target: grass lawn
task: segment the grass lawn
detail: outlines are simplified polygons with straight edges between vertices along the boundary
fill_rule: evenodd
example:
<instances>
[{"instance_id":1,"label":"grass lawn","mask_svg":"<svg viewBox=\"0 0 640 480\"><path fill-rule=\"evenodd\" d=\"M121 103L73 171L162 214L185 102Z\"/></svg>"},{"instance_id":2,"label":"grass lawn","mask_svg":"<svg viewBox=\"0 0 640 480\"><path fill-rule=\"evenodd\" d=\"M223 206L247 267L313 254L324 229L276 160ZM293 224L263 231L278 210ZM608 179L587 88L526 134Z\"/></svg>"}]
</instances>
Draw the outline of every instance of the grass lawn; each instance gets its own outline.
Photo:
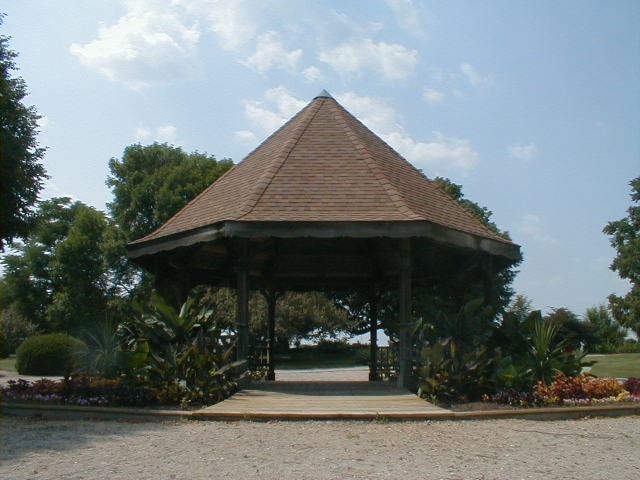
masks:
<instances>
[{"instance_id":1,"label":"grass lawn","mask_svg":"<svg viewBox=\"0 0 640 480\"><path fill-rule=\"evenodd\" d=\"M640 353L631 353L627 354L590 355L586 355L586 360L598 362L591 367L591 373L597 376L604 377L633 377L640 378Z\"/></svg>"},{"instance_id":2,"label":"grass lawn","mask_svg":"<svg viewBox=\"0 0 640 480\"><path fill-rule=\"evenodd\" d=\"M4 358L0 359L0 370L8 371L12 372L16 372L15 365L15 356L10 356L12 357Z\"/></svg>"},{"instance_id":3,"label":"grass lawn","mask_svg":"<svg viewBox=\"0 0 640 480\"><path fill-rule=\"evenodd\" d=\"M366 357L359 356L353 351L331 353L319 352L313 348L302 348L300 349L293 349L286 354L276 355L276 368L281 369L306 369L335 368L352 367L362 365L367 365Z\"/></svg>"}]
</instances>

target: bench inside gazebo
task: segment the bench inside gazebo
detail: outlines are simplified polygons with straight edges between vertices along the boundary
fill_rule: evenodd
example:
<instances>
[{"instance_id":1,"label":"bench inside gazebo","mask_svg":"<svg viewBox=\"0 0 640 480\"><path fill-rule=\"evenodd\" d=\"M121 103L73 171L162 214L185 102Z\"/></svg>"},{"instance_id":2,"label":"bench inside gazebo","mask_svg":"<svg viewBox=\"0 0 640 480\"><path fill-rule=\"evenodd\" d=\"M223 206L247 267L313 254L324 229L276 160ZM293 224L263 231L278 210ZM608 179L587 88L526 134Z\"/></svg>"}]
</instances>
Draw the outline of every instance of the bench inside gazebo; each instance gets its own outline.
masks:
<instances>
[{"instance_id":1,"label":"bench inside gazebo","mask_svg":"<svg viewBox=\"0 0 640 480\"><path fill-rule=\"evenodd\" d=\"M413 382L411 367L412 329L412 287L417 283L430 284L452 270L474 271L481 276L493 271L507 268L519 259L519 247L491 230L452 199L352 115L324 90L303 109L239 163L205 190L156 231L128 245L130 258L154 274L158 291L179 301L196 285L230 286L237 289L237 358L246 359L249 354L249 295L251 290L264 291L269 307L268 347L273 360L275 308L278 291L350 291L375 288L398 291L398 387L410 387Z\"/></svg>"}]
</instances>

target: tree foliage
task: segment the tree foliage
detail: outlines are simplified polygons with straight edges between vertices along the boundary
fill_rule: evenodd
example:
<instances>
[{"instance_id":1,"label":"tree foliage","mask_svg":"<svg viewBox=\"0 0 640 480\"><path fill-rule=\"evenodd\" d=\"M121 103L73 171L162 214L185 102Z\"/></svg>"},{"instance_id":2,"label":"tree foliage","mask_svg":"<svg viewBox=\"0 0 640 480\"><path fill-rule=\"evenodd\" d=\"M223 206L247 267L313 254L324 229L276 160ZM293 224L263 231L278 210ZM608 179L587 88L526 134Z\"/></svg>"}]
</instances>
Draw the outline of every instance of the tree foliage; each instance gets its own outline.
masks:
<instances>
[{"instance_id":1,"label":"tree foliage","mask_svg":"<svg viewBox=\"0 0 640 480\"><path fill-rule=\"evenodd\" d=\"M601 305L587 309L585 316L585 321L591 325L592 333L596 340L590 344L587 345L585 349L590 352L603 353L610 353L615 352L617 348L623 344L626 334L625 329L612 316L608 308L604 305Z\"/></svg>"},{"instance_id":2,"label":"tree foliage","mask_svg":"<svg viewBox=\"0 0 640 480\"><path fill-rule=\"evenodd\" d=\"M470 200L465 197L462 191L462 186L458 184L453 183L450 179L442 177L436 177L434 180L435 184L490 229L494 232L507 238L509 238L508 233L499 229L495 223L491 219L493 212L486 207L482 206L477 203Z\"/></svg>"},{"instance_id":3,"label":"tree foliage","mask_svg":"<svg viewBox=\"0 0 640 480\"><path fill-rule=\"evenodd\" d=\"M282 351L287 350L291 344L295 344L305 340L319 339L325 337L332 337L337 333L347 331L349 324L346 311L334 304L331 298L320 292L284 292L277 297L276 308L276 321L275 330L277 350ZM197 298L212 309L214 317L219 324L231 329L235 328L237 298L235 289L200 286L191 291L191 296ZM258 344L266 343L267 333L267 303L263 295L256 291L250 297L249 304L251 334Z\"/></svg>"},{"instance_id":4,"label":"tree foliage","mask_svg":"<svg viewBox=\"0 0 640 480\"><path fill-rule=\"evenodd\" d=\"M232 166L231 160L225 159L219 161L213 156L196 152L187 154L181 148L163 144L154 143L148 146L132 145L125 148L122 159L113 158L109 161L110 175L106 182L113 192L113 201L108 204L109 212L116 223L125 233L129 241L145 236L158 228L186 204Z\"/></svg>"},{"instance_id":5,"label":"tree foliage","mask_svg":"<svg viewBox=\"0 0 640 480\"><path fill-rule=\"evenodd\" d=\"M77 332L84 327L104 317L109 302L118 292L118 288L111 280L114 276L107 259L114 257L109 251L113 245L107 241L113 234L114 227L102 213L78 201L74 202L68 198L56 198L39 203L31 232L24 241L17 244L14 253L4 258L5 271L3 285L3 309L11 309L21 316L37 325L40 330Z\"/></svg>"},{"instance_id":6,"label":"tree foliage","mask_svg":"<svg viewBox=\"0 0 640 480\"><path fill-rule=\"evenodd\" d=\"M26 106L23 101L27 94L26 84L22 78L12 76L12 72L16 70L15 60L18 55L9 48L10 37L0 34L0 251L4 250L6 241L11 243L14 238L21 238L27 235L34 211L33 207L47 177L41 161L46 150L38 145L37 138L39 116L34 106ZM0 13L0 27L4 18Z\"/></svg>"},{"instance_id":7,"label":"tree foliage","mask_svg":"<svg viewBox=\"0 0 640 480\"><path fill-rule=\"evenodd\" d=\"M605 234L609 235L611 244L616 250L617 254L610 268L615 271L623 278L631 281L631 290L623 297L613 294L609 296L610 305L615 318L623 325L631 329L640 337L640 176L630 182L632 189L632 205L627 209L628 217L615 221L609 222L603 230Z\"/></svg>"}]
</instances>

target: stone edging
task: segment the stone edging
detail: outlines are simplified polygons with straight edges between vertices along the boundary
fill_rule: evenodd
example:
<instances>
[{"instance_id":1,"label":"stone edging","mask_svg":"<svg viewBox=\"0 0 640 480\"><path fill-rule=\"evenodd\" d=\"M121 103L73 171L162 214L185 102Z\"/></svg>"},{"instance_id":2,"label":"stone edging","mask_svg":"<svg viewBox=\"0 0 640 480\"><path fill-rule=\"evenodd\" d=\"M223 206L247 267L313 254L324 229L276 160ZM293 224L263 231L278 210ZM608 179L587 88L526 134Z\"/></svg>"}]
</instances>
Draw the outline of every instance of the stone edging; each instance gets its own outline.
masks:
<instances>
[{"instance_id":1,"label":"stone edging","mask_svg":"<svg viewBox=\"0 0 640 480\"><path fill-rule=\"evenodd\" d=\"M314 414L278 412L280 413L228 414L205 413L199 411L161 410L134 408L102 407L16 403L3 403L0 408L3 415L24 416L63 419L82 419L158 421L188 419L193 420L217 420L221 421L240 420L366 420L482 420L507 418L511 419L558 420L590 417L640 415L640 404L597 406L561 407L455 412L451 411L430 413L397 413L382 415L370 413L330 413Z\"/></svg>"},{"instance_id":2,"label":"stone edging","mask_svg":"<svg viewBox=\"0 0 640 480\"><path fill-rule=\"evenodd\" d=\"M156 421L161 420L172 420L184 418L189 418L192 412L188 411L155 409L108 407L86 406L62 405L32 404L28 403L4 403L0 405L0 410L3 415L28 416L33 416L47 418L82 419L82 418L140 420Z\"/></svg>"}]
</instances>

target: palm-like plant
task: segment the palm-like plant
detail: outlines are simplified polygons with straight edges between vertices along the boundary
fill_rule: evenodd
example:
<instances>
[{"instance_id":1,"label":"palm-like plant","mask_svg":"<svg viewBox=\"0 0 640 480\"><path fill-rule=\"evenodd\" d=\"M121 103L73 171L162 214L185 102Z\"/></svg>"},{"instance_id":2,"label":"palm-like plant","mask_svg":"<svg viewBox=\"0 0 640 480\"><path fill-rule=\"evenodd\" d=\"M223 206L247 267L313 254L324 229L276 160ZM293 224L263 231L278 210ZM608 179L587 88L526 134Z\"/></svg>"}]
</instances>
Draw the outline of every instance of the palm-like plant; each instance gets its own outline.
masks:
<instances>
[{"instance_id":1,"label":"palm-like plant","mask_svg":"<svg viewBox=\"0 0 640 480\"><path fill-rule=\"evenodd\" d=\"M146 356L146 365L144 371L152 383L159 385L183 385L187 392L187 397L201 401L217 401L227 388L229 383L228 373L234 345L224 339L222 329L214 314L214 309L207 305L199 305L195 299L189 298L178 311L156 294L148 305L137 304L136 309L140 314L129 325L129 344L137 352Z\"/></svg>"},{"instance_id":2,"label":"palm-like plant","mask_svg":"<svg viewBox=\"0 0 640 480\"><path fill-rule=\"evenodd\" d=\"M534 381L541 381L547 384L551 383L553 376L557 374L576 375L581 372L583 353L574 351L565 339L561 340L556 339L560 330L560 326L554 322L537 317L533 323L531 332L529 348L529 362Z\"/></svg>"}]
</instances>

